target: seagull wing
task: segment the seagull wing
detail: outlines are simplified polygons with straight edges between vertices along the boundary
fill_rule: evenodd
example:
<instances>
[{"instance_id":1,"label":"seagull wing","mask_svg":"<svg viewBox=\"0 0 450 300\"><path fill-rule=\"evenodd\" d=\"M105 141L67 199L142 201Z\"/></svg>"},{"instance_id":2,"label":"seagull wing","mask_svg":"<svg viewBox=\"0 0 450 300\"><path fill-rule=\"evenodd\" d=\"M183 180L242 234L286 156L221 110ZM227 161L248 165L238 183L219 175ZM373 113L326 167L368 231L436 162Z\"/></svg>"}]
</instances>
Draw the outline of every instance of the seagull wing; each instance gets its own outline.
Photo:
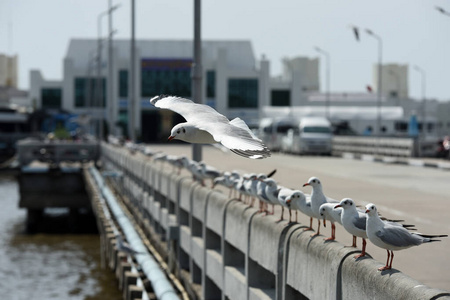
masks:
<instances>
[{"instance_id":1,"label":"seagull wing","mask_svg":"<svg viewBox=\"0 0 450 300\"><path fill-rule=\"evenodd\" d=\"M408 247L416 245L420 245L422 243L422 239L419 235L412 234L402 227L398 226L394 226L387 224L375 233L385 244L391 245L397 247Z\"/></svg>"},{"instance_id":2,"label":"seagull wing","mask_svg":"<svg viewBox=\"0 0 450 300\"><path fill-rule=\"evenodd\" d=\"M232 125L224 124L220 124L217 126L212 126L206 130L213 136L215 140L219 142L223 145L228 148L233 152L242 156L253 158L264 158L270 156L270 150L259 140L254 138L245 130L241 128Z\"/></svg>"},{"instance_id":3,"label":"seagull wing","mask_svg":"<svg viewBox=\"0 0 450 300\"><path fill-rule=\"evenodd\" d=\"M208 132L213 136L214 140L220 143L235 153L244 157L256 159L270 157L270 150L263 144L261 140L257 139L242 119L237 118L230 122L227 118L209 106L195 103L190 100L178 97L161 95L151 98L150 103L159 108L169 109L183 116L187 121L200 129Z\"/></svg>"},{"instance_id":4,"label":"seagull wing","mask_svg":"<svg viewBox=\"0 0 450 300\"><path fill-rule=\"evenodd\" d=\"M185 118L187 122L194 123L215 122L228 123L229 121L226 117L219 113L211 107L207 105L199 104L195 103L191 100L179 97L174 96L160 95L161 96L156 96L151 99L150 103L156 107L164 109L168 109L173 111L181 115Z\"/></svg>"},{"instance_id":5,"label":"seagull wing","mask_svg":"<svg viewBox=\"0 0 450 300\"><path fill-rule=\"evenodd\" d=\"M359 215L353 219L353 225L357 228L361 230L366 230L366 218L368 218L364 215Z\"/></svg>"}]
</instances>

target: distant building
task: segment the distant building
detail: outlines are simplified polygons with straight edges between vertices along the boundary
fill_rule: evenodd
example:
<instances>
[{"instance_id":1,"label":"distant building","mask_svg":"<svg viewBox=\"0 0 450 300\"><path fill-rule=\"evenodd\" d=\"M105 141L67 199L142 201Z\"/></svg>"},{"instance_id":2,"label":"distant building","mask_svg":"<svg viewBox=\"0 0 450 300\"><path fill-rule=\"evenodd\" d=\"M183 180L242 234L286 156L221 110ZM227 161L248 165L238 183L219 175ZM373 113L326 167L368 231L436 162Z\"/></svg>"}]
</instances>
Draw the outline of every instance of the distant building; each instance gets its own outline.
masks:
<instances>
[{"instance_id":1,"label":"distant building","mask_svg":"<svg viewBox=\"0 0 450 300\"><path fill-rule=\"evenodd\" d=\"M72 39L64 59L64 78L59 81L47 81L38 70L32 70L30 76L30 96L36 104L37 108L56 109L63 109L79 114L89 113L97 122L112 112L113 117L110 124L122 129L123 133L127 134L128 118L128 101L130 85L129 67L130 63L130 40L115 40L113 49L114 65L114 95L107 95L107 56L104 50L99 75L96 61L97 39ZM260 107L269 103L269 69L267 60L256 61L250 41L232 41L203 41L203 81L205 102L230 118L240 117L247 121L258 119ZM138 67L135 75L137 80L135 88L138 101L136 119L142 140L147 141L159 139L156 128L160 128L170 118L168 123L172 123L171 119L180 117L154 108L149 102L150 97L160 94L171 94L188 98L192 96L191 87L192 41L184 40L138 40L137 44L136 63Z\"/></svg>"},{"instance_id":2,"label":"distant building","mask_svg":"<svg viewBox=\"0 0 450 300\"><path fill-rule=\"evenodd\" d=\"M358 119L361 110L370 121L370 125L358 120L358 127L365 128L369 125L375 128L374 112L378 112L378 100L376 92L330 93L329 98L320 90L319 71L319 58L297 57L283 59L282 75L270 77L270 62L263 56L260 60L256 59L250 40L204 40L202 44L203 96L204 102L229 118L240 117L252 126L257 126L260 119L266 115L267 107L287 107L286 111L325 117L327 100L332 122L346 122L350 118ZM98 41L94 39L71 39L64 59L62 80L46 80L39 70L31 70L29 98L36 109L61 110L91 117L91 132L96 133L102 120L107 120L109 133L128 135L129 125L130 66L130 40L113 40L113 94L109 95L107 75L108 71L107 51L103 48L100 64L98 61ZM136 45L136 81L134 87L138 103L135 107L135 126L139 131L137 135L144 142L164 140L173 124L184 120L173 112L155 108L149 102L150 97L160 94L169 94L191 98L191 72L193 45L191 40L137 40ZM379 128L383 135L393 135L403 131L411 114L417 113L421 122L421 102L408 99L407 66L391 64L383 66L383 90L381 104L384 112L395 111L395 117L400 112L402 118L390 117L390 125ZM435 123L436 105L430 103L426 108L427 122ZM345 107L351 112L346 114ZM386 120L388 116L380 116Z\"/></svg>"},{"instance_id":3,"label":"distant building","mask_svg":"<svg viewBox=\"0 0 450 300\"><path fill-rule=\"evenodd\" d=\"M391 63L392 64L383 64L382 67L382 83L381 81L383 95L390 98L405 99L409 98L408 73L408 65L395 64ZM375 92L378 91L378 64L373 64L373 85Z\"/></svg>"},{"instance_id":4,"label":"distant building","mask_svg":"<svg viewBox=\"0 0 450 300\"><path fill-rule=\"evenodd\" d=\"M6 55L0 53L0 86L9 87L17 89L18 85L18 59L17 55L11 56Z\"/></svg>"}]
</instances>

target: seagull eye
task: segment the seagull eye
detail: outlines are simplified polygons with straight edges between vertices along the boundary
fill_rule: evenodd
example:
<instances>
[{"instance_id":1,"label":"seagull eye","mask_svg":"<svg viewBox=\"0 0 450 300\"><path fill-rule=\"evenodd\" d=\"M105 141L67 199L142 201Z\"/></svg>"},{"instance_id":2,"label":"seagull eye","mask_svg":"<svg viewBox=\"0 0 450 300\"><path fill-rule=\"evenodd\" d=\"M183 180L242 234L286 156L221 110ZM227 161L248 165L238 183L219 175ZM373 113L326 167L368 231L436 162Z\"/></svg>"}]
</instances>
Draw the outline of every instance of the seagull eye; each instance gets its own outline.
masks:
<instances>
[{"instance_id":1,"label":"seagull eye","mask_svg":"<svg viewBox=\"0 0 450 300\"><path fill-rule=\"evenodd\" d=\"M182 128L184 134L186 131L183 127L183 130Z\"/></svg>"},{"instance_id":2,"label":"seagull eye","mask_svg":"<svg viewBox=\"0 0 450 300\"><path fill-rule=\"evenodd\" d=\"M350 204L351 205L352 205L351 201Z\"/></svg>"},{"instance_id":3,"label":"seagull eye","mask_svg":"<svg viewBox=\"0 0 450 300\"><path fill-rule=\"evenodd\" d=\"M180 132L180 130L177 130L177 134L181 133Z\"/></svg>"}]
</instances>

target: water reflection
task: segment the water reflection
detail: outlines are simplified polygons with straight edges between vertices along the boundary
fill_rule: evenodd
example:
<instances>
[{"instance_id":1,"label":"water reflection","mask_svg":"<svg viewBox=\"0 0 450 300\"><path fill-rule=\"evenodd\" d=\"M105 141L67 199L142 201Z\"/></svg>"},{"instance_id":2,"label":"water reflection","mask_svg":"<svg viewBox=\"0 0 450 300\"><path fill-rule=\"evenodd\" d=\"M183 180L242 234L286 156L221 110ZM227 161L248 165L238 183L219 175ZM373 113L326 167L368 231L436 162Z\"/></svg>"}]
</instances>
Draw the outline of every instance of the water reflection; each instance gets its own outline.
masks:
<instances>
[{"instance_id":1,"label":"water reflection","mask_svg":"<svg viewBox=\"0 0 450 300\"><path fill-rule=\"evenodd\" d=\"M24 232L25 227L26 211L18 208L18 190L17 181L11 177L0 177L0 290L3 295L9 295L8 299L122 299L117 287L117 282L111 270L100 268L99 238L97 234L39 234L29 235Z\"/></svg>"}]
</instances>

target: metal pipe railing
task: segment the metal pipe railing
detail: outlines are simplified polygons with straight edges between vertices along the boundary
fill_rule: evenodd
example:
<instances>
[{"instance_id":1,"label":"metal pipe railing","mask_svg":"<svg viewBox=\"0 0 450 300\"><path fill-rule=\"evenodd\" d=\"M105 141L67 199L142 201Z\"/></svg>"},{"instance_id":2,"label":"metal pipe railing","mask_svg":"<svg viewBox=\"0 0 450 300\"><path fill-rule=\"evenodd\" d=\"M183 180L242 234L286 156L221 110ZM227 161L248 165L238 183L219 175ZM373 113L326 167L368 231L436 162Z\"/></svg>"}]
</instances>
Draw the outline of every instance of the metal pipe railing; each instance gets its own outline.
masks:
<instances>
[{"instance_id":1,"label":"metal pipe railing","mask_svg":"<svg viewBox=\"0 0 450 300\"><path fill-rule=\"evenodd\" d=\"M166 300L178 300L180 299L177 294L171 283L167 278L166 275L159 265L148 252L139 235L128 218L123 211L111 190L106 186L103 178L97 170L92 166L89 171L95 180L112 213L127 239L132 248L141 253L136 255L135 257L142 270L151 283L152 286L157 299Z\"/></svg>"}]
</instances>

